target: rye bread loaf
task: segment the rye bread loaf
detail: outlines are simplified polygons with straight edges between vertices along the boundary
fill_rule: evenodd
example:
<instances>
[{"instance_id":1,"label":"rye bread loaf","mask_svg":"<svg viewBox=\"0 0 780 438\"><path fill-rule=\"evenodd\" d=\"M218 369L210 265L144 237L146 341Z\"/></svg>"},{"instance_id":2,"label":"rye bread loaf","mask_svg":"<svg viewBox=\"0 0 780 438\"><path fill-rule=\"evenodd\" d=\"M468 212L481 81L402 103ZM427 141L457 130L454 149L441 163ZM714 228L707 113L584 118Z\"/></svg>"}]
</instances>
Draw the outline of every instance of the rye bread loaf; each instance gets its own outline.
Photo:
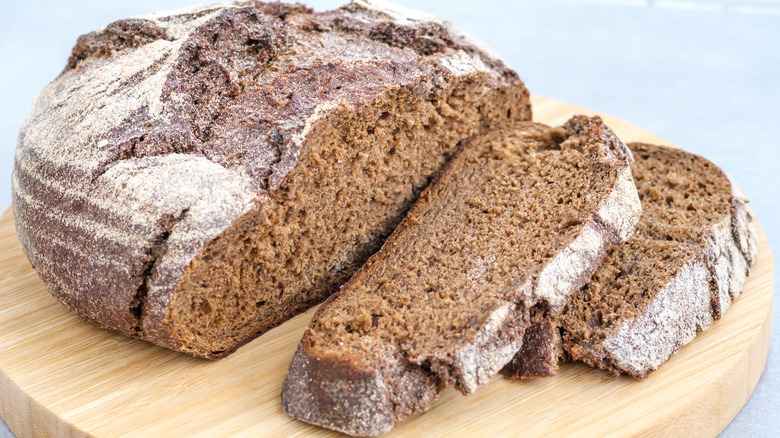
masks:
<instances>
[{"instance_id":1,"label":"rye bread loaf","mask_svg":"<svg viewBox=\"0 0 780 438\"><path fill-rule=\"evenodd\" d=\"M292 417L354 435L373 435L385 432L409 415L426 410L444 385L453 385L464 394L471 393L497 373L519 350L531 314L562 307L568 296L584 284L610 248L625 240L632 232L640 214L640 205L629 170L630 151L599 119L580 116L557 128L531 123L509 124L469 139L426 191L382 248L315 314L294 356L283 387L282 406Z\"/></svg>"},{"instance_id":2,"label":"rye bread loaf","mask_svg":"<svg viewBox=\"0 0 780 438\"><path fill-rule=\"evenodd\" d=\"M214 5L121 20L79 38L64 72L40 93L20 132L13 176L13 199L16 227L24 251L51 293L79 316L99 326L201 357L217 358L330 295L380 246L461 140L492 126L532 118L528 92L516 74L476 41L437 17L374 1L359 0L339 9L318 14L300 5L252 2Z\"/></svg>"},{"instance_id":3,"label":"rye bread loaf","mask_svg":"<svg viewBox=\"0 0 780 438\"><path fill-rule=\"evenodd\" d=\"M589 283L571 297L568 307L557 321L547 320L539 324L546 336L535 339L536 347L520 353L502 373L515 377L540 377L554 373L562 347L568 357L617 374L624 373L641 379L665 362L683 345L693 340L697 332L705 329L722 316L740 292L757 254L757 236L752 216L746 208L747 199L728 175L705 158L677 149L638 143L629 145L636 160L632 165L632 172L644 210L634 237L608 255Z\"/></svg>"}]
</instances>

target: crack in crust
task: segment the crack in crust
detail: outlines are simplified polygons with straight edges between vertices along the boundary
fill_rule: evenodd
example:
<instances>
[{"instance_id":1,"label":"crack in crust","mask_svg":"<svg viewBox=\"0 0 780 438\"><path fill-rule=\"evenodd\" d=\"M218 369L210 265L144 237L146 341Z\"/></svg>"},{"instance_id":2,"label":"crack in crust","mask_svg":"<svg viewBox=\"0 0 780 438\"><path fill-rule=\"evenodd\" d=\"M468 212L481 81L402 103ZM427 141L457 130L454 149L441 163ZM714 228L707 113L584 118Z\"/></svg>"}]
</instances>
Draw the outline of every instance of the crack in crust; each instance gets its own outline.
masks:
<instances>
[{"instance_id":1,"label":"crack in crust","mask_svg":"<svg viewBox=\"0 0 780 438\"><path fill-rule=\"evenodd\" d=\"M142 331L149 288L149 283L157 263L167 250L167 243L173 229L178 223L182 221L190 209L188 207L177 214L167 216L160 225L162 232L154 238L153 244L147 251L148 255L148 259L141 275L142 281L136 291L131 303L129 311L137 321L132 330L138 337L142 336Z\"/></svg>"}]
</instances>

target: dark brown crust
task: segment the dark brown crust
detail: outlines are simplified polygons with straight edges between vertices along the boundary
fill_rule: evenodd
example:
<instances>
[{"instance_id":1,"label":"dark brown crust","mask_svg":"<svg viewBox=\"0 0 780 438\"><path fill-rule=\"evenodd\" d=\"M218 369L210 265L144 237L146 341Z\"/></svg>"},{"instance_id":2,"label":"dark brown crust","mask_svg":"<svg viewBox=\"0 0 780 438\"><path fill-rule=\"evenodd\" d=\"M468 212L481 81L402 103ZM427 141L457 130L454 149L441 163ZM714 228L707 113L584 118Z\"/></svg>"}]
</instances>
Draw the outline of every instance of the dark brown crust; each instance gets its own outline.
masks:
<instances>
[{"instance_id":1,"label":"dark brown crust","mask_svg":"<svg viewBox=\"0 0 780 438\"><path fill-rule=\"evenodd\" d=\"M79 37L65 68L63 72L76 69L79 63L90 57L109 57L112 53L124 50L133 49L160 39L168 39L167 32L150 21L141 19L125 19L108 24L103 32L92 32Z\"/></svg>"},{"instance_id":2,"label":"dark brown crust","mask_svg":"<svg viewBox=\"0 0 780 438\"><path fill-rule=\"evenodd\" d=\"M500 372L503 376L515 379L527 379L539 377L552 377L557 373L559 360L563 354L562 341L557 322L554 318L546 317L548 312L541 312L541 318L532 318L532 323L526 331L521 350L514 357Z\"/></svg>"}]
</instances>

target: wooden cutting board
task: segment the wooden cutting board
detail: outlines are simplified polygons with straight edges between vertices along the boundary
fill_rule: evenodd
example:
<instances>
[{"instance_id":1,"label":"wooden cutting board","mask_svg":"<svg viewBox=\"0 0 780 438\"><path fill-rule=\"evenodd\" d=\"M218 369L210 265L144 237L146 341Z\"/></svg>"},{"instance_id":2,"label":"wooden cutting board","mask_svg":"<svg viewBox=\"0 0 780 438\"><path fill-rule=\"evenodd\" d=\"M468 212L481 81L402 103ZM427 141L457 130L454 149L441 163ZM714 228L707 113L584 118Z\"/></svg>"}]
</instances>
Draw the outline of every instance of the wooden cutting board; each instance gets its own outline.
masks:
<instances>
[{"instance_id":1,"label":"wooden cutting board","mask_svg":"<svg viewBox=\"0 0 780 438\"><path fill-rule=\"evenodd\" d=\"M195 359L142 342L99 330L73 316L48 293L19 248L10 208L0 217L0 415L19 438L47 436L209 436L327 436L333 433L289 419L281 410L279 398L281 385L294 350L314 310L293 319L238 350L234 355L217 362ZM557 377L517 383L498 377L471 396L464 397L449 388L428 412L409 420L387 436L604 436L647 435L692 437L717 435L740 410L758 382L769 352L771 307L774 288L773 261L765 234L760 230L759 256L742 293L723 319L686 346L664 366L644 381L613 377L579 364L564 365ZM550 99L534 98L535 120L550 124L560 124L573 114L595 114L591 111ZM669 142L621 120L602 116L625 141Z\"/></svg>"}]
</instances>

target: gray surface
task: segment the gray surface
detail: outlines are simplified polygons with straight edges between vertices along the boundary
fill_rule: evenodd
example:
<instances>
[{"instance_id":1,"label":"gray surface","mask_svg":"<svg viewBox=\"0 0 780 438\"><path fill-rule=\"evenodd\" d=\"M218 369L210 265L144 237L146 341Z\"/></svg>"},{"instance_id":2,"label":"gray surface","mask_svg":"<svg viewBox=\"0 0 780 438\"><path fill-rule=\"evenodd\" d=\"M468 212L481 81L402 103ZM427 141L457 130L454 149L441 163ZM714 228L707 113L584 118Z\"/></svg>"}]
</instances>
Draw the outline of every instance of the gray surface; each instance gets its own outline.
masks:
<instances>
[{"instance_id":1,"label":"gray surface","mask_svg":"<svg viewBox=\"0 0 780 438\"><path fill-rule=\"evenodd\" d=\"M728 171L742 186L775 249L780 241L778 191L780 187L780 173L774 170L780 157L775 131L780 125L780 1L567 1L549 2L397 0L401 4L437 13L490 44L518 71L532 92L599 110L637 124L689 150L704 155ZM198 0L112 2L82 1L43 1L6 3L0 19L0 59L4 59L0 84L0 206L10 205L10 174L17 131L38 90L59 73L77 36L116 19L136 14L187 6ZM749 402L721 436L728 437L767 437L780 435L780 358L775 348L759 384ZM339 6L343 1L308 2L319 9ZM780 335L779 323L772 329L772 344L776 346ZM0 422L0 438L13 436ZM780 307L775 307L772 318L777 321Z\"/></svg>"}]
</instances>

